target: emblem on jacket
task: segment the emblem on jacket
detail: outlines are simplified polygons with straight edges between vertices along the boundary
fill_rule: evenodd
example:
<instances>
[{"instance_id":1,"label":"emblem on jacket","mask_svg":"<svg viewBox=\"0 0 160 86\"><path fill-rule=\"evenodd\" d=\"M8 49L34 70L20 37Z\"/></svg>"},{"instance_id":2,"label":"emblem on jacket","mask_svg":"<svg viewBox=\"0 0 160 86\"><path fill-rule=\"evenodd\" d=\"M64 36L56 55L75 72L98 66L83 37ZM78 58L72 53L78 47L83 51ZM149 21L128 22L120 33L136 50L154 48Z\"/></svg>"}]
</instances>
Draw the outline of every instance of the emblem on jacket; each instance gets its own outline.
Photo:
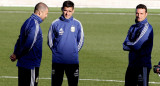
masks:
<instances>
[{"instance_id":1,"label":"emblem on jacket","mask_svg":"<svg viewBox=\"0 0 160 86\"><path fill-rule=\"evenodd\" d=\"M64 32L62 28L59 30L59 35L63 35Z\"/></svg>"},{"instance_id":2,"label":"emblem on jacket","mask_svg":"<svg viewBox=\"0 0 160 86\"><path fill-rule=\"evenodd\" d=\"M71 32L75 32L75 27L73 25L71 28Z\"/></svg>"}]
</instances>

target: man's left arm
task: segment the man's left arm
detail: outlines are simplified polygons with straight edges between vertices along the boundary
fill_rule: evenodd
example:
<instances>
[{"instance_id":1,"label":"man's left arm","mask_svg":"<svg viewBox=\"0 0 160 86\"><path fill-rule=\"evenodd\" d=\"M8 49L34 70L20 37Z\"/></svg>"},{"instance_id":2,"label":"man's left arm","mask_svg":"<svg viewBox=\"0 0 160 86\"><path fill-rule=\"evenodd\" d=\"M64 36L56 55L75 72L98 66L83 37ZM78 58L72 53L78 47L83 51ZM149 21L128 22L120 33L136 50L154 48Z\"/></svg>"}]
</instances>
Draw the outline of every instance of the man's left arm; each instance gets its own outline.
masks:
<instances>
[{"instance_id":1,"label":"man's left arm","mask_svg":"<svg viewBox=\"0 0 160 86\"><path fill-rule=\"evenodd\" d=\"M147 26L146 24L140 35L136 40L137 41L132 42L128 42L125 44L134 50L139 50L145 41L146 42L149 38L149 36L152 31L152 27L150 26L149 25L148 23Z\"/></svg>"},{"instance_id":2,"label":"man's left arm","mask_svg":"<svg viewBox=\"0 0 160 86\"><path fill-rule=\"evenodd\" d=\"M38 22L35 22L33 21L28 24L30 24L25 30L26 36L25 37L25 41L23 41L24 43L20 50L22 50L18 53L20 53L20 56L24 55L30 51L33 47L35 43L37 40L37 38L39 30L39 26Z\"/></svg>"},{"instance_id":3,"label":"man's left arm","mask_svg":"<svg viewBox=\"0 0 160 86\"><path fill-rule=\"evenodd\" d=\"M38 28L35 24L33 19L32 21L28 21L24 23L21 29L21 32L19 37L15 46L14 53L16 57L16 59L18 59L27 53L28 53L28 52L33 46L36 41L36 36L35 38L36 35L34 34L39 34L37 33L39 32L34 29L37 28L37 30L39 29Z\"/></svg>"},{"instance_id":4,"label":"man's left arm","mask_svg":"<svg viewBox=\"0 0 160 86\"><path fill-rule=\"evenodd\" d=\"M79 52L82 47L84 42L84 34L82 24L80 23L78 27L79 32L78 30L77 42L78 46L78 50Z\"/></svg>"}]
</instances>

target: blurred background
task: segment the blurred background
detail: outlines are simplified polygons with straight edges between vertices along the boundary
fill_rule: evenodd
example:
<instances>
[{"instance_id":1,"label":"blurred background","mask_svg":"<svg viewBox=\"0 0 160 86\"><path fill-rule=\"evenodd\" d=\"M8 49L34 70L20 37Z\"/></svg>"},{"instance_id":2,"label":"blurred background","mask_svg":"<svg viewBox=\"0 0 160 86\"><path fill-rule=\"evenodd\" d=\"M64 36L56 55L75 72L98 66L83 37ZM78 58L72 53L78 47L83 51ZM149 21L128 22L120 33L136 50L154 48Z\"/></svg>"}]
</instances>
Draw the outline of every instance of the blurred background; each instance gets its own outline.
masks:
<instances>
[{"instance_id":1,"label":"blurred background","mask_svg":"<svg viewBox=\"0 0 160 86\"><path fill-rule=\"evenodd\" d=\"M160 0L71 0L75 3L75 7L82 7L97 8L135 8L137 4L141 4L140 3L144 4L149 8L156 9L160 8ZM0 6L24 6L26 7L31 6L31 7L35 6L35 4L39 2L43 2L47 4L50 7L61 7L64 0L0 0Z\"/></svg>"}]
</instances>

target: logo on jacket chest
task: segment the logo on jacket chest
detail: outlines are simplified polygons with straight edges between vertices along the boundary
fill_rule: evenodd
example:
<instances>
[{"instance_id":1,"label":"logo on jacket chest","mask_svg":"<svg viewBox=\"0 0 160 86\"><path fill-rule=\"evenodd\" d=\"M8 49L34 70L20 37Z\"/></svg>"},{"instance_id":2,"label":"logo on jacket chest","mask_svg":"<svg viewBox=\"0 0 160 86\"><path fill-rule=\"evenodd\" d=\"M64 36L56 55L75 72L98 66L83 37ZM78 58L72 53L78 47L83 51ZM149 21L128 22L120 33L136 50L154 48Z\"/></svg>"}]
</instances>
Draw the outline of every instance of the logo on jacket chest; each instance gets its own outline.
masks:
<instances>
[{"instance_id":1,"label":"logo on jacket chest","mask_svg":"<svg viewBox=\"0 0 160 86\"><path fill-rule=\"evenodd\" d=\"M73 25L71 28L71 32L75 32L75 27Z\"/></svg>"},{"instance_id":2,"label":"logo on jacket chest","mask_svg":"<svg viewBox=\"0 0 160 86\"><path fill-rule=\"evenodd\" d=\"M60 27L59 34L59 35L63 35L64 34L64 30L61 28ZM75 27L73 25L70 29L71 32L75 32Z\"/></svg>"},{"instance_id":3,"label":"logo on jacket chest","mask_svg":"<svg viewBox=\"0 0 160 86\"><path fill-rule=\"evenodd\" d=\"M59 35L63 35L64 32L62 28L59 30Z\"/></svg>"}]
</instances>

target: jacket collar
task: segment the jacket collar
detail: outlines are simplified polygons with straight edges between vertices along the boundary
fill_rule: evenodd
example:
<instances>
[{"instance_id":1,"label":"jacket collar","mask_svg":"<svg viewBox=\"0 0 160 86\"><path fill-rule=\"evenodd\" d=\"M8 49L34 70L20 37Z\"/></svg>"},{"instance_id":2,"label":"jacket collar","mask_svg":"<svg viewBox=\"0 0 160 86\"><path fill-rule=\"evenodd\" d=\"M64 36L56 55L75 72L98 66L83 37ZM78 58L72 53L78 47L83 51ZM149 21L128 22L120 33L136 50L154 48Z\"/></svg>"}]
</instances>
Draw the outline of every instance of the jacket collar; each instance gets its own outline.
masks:
<instances>
[{"instance_id":1,"label":"jacket collar","mask_svg":"<svg viewBox=\"0 0 160 86\"><path fill-rule=\"evenodd\" d=\"M43 22L41 18L35 14L34 13L31 15L31 19L32 18L38 21L39 24Z\"/></svg>"},{"instance_id":2,"label":"jacket collar","mask_svg":"<svg viewBox=\"0 0 160 86\"><path fill-rule=\"evenodd\" d=\"M69 22L73 20L73 15L71 18L67 19L62 15L61 16L59 19L66 22Z\"/></svg>"},{"instance_id":3,"label":"jacket collar","mask_svg":"<svg viewBox=\"0 0 160 86\"><path fill-rule=\"evenodd\" d=\"M146 17L143 21L139 22L136 20L135 19L136 25L136 26L140 26L143 25L148 22Z\"/></svg>"}]
</instances>

